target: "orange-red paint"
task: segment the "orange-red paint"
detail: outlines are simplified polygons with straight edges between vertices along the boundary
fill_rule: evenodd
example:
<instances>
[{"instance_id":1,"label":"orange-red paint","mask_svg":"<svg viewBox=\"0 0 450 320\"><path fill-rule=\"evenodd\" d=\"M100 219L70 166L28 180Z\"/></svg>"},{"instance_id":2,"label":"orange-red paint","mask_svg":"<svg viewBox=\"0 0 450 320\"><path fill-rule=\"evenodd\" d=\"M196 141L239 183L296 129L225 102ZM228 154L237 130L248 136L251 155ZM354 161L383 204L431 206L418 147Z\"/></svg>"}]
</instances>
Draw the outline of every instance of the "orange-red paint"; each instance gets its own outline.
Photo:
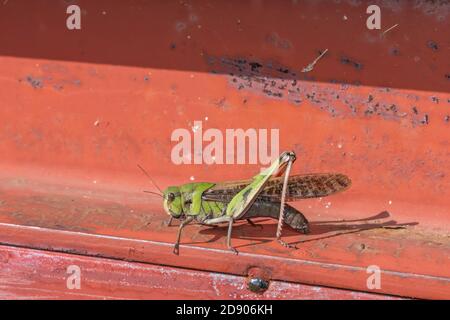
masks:
<instances>
[{"instance_id":1,"label":"orange-red paint","mask_svg":"<svg viewBox=\"0 0 450 320\"><path fill-rule=\"evenodd\" d=\"M409 297L450 298L448 262L449 256L449 142L450 111L448 45L449 5L418 1L415 7L409 1L382 2L382 31L365 28L366 4L301 1L284 3L217 1L155 3L96 1L78 1L82 11L82 31L69 31L65 27L67 1L19 1L0 4L0 243L92 256L121 259L244 276L251 266L266 268L274 280L366 291L367 267L374 264L382 268L382 288L374 292ZM297 251L287 250L274 242L275 222L262 219L263 230L245 225L236 226L233 241L242 255L235 257L225 250L223 228L187 227L178 257L170 253L177 229L165 227L161 201L140 191L152 187L135 165L142 164L162 187L191 181L220 181L252 177L260 168L256 165L174 165L170 159L172 131L178 128L190 128L195 120L202 120L204 129L260 128L280 130L280 150L295 150L298 156L292 173L336 171L348 175L353 181L352 189L332 197L294 203L312 221L312 234L305 236L286 231L287 242L303 241ZM324 48L329 50L309 74L300 73ZM398 23L398 27L381 36L381 32ZM245 68L232 64L245 58ZM262 65L256 71L251 68L253 61ZM172 297L186 297L178 289Z\"/></svg>"}]
</instances>

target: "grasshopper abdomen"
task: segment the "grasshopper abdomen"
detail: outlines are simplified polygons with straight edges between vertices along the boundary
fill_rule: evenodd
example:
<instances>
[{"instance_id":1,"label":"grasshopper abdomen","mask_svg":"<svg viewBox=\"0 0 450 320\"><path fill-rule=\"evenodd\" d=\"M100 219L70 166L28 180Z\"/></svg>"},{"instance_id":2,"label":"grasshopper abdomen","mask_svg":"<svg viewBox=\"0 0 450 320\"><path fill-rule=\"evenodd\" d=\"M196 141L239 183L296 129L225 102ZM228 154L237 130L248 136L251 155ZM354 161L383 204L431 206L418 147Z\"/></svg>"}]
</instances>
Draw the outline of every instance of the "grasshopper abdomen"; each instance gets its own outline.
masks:
<instances>
[{"instance_id":1,"label":"grasshopper abdomen","mask_svg":"<svg viewBox=\"0 0 450 320\"><path fill-rule=\"evenodd\" d=\"M270 217L274 219L279 219L279 213L280 203L275 202L255 201L252 206L244 215L241 219L247 219L261 217ZM309 232L309 225L308 221L304 215L299 211L286 203L285 208L285 212L284 221L288 226L297 231L305 234Z\"/></svg>"}]
</instances>

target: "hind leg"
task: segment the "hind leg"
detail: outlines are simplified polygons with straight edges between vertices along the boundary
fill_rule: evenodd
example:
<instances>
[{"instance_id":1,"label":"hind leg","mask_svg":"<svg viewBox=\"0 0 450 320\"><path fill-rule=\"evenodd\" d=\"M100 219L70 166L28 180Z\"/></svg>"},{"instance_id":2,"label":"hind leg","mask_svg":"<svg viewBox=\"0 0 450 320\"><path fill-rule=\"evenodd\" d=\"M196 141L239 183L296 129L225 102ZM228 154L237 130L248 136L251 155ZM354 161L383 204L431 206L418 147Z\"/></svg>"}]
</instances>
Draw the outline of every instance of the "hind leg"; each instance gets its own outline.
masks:
<instances>
[{"instance_id":1,"label":"hind leg","mask_svg":"<svg viewBox=\"0 0 450 320\"><path fill-rule=\"evenodd\" d=\"M277 228L276 235L277 241L287 248L295 248L295 246L293 246L287 243L281 239L281 236L283 225L285 213L285 202L288 185L289 176L292 164L295 159L290 158L288 161L284 179L281 197L279 220Z\"/></svg>"}]
</instances>

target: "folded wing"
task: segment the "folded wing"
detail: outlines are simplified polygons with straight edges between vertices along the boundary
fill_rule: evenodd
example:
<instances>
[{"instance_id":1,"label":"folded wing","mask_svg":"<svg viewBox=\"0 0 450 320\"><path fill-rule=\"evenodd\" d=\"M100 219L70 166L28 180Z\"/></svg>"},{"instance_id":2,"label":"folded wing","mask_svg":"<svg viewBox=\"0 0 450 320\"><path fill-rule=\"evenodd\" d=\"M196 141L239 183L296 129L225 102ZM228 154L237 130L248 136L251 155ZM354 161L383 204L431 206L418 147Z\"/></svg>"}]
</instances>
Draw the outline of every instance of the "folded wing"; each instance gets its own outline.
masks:
<instances>
[{"instance_id":1,"label":"folded wing","mask_svg":"<svg viewBox=\"0 0 450 320\"><path fill-rule=\"evenodd\" d=\"M289 202L302 199L324 197L347 189L351 184L351 180L345 175L337 173L326 173L322 174L313 174L297 175L289 177L288 189L288 193L285 200ZM250 180L242 180L216 184L215 186L203 193L202 199L206 200L223 202L227 203L242 189L252 181ZM269 180L262 191L258 196L257 200L261 201L280 202L281 198L282 184L283 177L274 177Z\"/></svg>"}]
</instances>

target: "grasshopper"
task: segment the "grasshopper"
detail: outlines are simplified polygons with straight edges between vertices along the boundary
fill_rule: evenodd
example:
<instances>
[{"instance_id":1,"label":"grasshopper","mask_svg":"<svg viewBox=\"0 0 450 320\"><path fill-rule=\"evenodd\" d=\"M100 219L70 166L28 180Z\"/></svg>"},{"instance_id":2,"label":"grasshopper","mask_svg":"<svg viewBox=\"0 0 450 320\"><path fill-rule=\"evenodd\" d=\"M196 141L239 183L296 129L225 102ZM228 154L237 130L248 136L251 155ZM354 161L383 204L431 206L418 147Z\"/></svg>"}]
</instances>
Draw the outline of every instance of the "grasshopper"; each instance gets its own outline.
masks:
<instances>
[{"instance_id":1,"label":"grasshopper","mask_svg":"<svg viewBox=\"0 0 450 320\"><path fill-rule=\"evenodd\" d=\"M292 164L296 159L295 152L283 152L269 167L249 180L234 181L221 183L200 182L168 187L162 193L164 210L170 216L168 224L169 226L174 218L181 221L179 226L173 252L178 255L181 236L183 228L193 221L206 225L215 225L228 222L227 247L235 253L238 251L231 245L231 238L233 223L238 220L247 220L250 224L255 225L250 219L257 217L269 217L279 219L276 234L276 240L286 247L293 247L280 239L284 222L295 230L305 234L309 232L309 226L308 221L302 213L285 203L302 199L322 197L347 189L351 184L351 180L346 175L333 173L319 174L310 174L289 176ZM140 167L147 176L149 175Z\"/></svg>"}]
</instances>

